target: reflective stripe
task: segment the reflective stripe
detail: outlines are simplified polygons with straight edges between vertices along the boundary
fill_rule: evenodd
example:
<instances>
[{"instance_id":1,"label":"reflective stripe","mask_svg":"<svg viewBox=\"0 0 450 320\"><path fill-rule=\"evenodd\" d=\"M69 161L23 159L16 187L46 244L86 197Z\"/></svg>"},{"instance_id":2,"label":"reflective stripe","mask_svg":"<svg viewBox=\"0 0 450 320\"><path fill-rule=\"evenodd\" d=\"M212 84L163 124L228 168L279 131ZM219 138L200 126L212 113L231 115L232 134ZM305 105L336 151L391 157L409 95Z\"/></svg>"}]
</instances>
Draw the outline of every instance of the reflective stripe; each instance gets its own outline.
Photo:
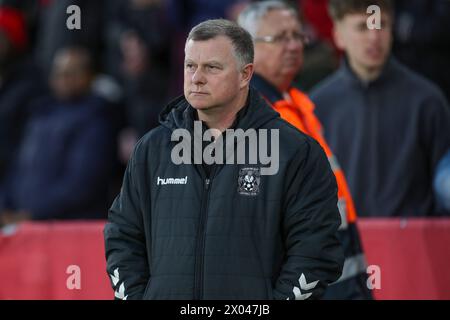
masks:
<instances>
[{"instance_id":1,"label":"reflective stripe","mask_svg":"<svg viewBox=\"0 0 450 320\"><path fill-rule=\"evenodd\" d=\"M347 216L347 207L345 199L341 198L338 201L338 209L340 214L341 220L341 224L338 230L343 230L347 229L348 225Z\"/></svg>"},{"instance_id":2,"label":"reflective stripe","mask_svg":"<svg viewBox=\"0 0 450 320\"><path fill-rule=\"evenodd\" d=\"M338 171L342 170L341 169L337 160L335 156L332 153L332 155L328 157L328 160L330 164L331 168L333 172Z\"/></svg>"},{"instance_id":3,"label":"reflective stripe","mask_svg":"<svg viewBox=\"0 0 450 320\"><path fill-rule=\"evenodd\" d=\"M362 252L361 254L354 255L345 259L345 260L341 277L335 282L332 284L337 283L346 280L350 278L366 272L367 265L365 256Z\"/></svg>"}]
</instances>

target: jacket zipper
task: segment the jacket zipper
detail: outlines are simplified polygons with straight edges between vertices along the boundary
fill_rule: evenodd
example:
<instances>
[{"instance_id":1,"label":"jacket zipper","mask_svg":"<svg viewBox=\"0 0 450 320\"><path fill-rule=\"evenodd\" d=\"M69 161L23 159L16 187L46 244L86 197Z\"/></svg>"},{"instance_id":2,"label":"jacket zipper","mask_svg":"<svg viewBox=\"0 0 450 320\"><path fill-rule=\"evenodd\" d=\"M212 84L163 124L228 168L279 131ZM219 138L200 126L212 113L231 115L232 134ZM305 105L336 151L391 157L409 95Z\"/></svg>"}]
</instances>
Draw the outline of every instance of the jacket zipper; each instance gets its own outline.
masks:
<instances>
[{"instance_id":1,"label":"jacket zipper","mask_svg":"<svg viewBox=\"0 0 450 320\"><path fill-rule=\"evenodd\" d=\"M195 273L194 296L194 300L198 300L203 299L203 278L205 239L207 212L210 190L211 178L205 178L204 183L204 191L202 197L202 201L198 234L196 248L196 256Z\"/></svg>"}]
</instances>

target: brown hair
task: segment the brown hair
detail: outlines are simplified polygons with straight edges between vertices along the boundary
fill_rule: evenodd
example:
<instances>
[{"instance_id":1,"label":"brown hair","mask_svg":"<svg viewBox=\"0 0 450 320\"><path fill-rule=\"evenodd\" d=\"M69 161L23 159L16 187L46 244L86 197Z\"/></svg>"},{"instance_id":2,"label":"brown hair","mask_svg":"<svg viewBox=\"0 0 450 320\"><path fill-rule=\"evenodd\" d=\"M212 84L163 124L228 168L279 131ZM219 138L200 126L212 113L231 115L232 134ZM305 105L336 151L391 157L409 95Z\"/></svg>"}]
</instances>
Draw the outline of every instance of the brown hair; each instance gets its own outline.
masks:
<instances>
[{"instance_id":1,"label":"brown hair","mask_svg":"<svg viewBox=\"0 0 450 320\"><path fill-rule=\"evenodd\" d=\"M372 5L376 5L380 7L382 11L384 11L392 15L393 13L393 4L391 0L329 0L329 6L328 4L329 13L331 17L334 21L339 21L343 19L345 15L353 13L366 13L368 7Z\"/></svg>"}]
</instances>

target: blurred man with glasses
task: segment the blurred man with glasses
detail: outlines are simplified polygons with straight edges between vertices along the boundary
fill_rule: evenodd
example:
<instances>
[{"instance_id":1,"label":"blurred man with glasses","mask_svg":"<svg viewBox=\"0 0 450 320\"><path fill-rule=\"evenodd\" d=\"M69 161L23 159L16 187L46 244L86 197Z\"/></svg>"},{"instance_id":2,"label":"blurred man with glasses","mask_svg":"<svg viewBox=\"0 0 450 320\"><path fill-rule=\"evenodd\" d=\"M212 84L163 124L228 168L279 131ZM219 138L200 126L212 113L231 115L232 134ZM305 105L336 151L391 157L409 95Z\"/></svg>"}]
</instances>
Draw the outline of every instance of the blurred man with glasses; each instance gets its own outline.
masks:
<instances>
[{"instance_id":1,"label":"blurred man with glasses","mask_svg":"<svg viewBox=\"0 0 450 320\"><path fill-rule=\"evenodd\" d=\"M344 269L342 275L337 282L329 286L324 295L324 299L371 299L371 293L366 284L367 279L365 258L360 241L356 223L356 214L351 196L343 173L337 161L322 134L322 127L314 113L314 105L305 93L292 86L292 82L302 67L303 61L303 49L308 40L304 33L296 10L285 3L280 1L265 1L251 4L243 10L238 19L238 23L250 32L253 37L255 50L255 74L252 79L252 85L259 90L281 117L301 131L309 135L318 141L327 155L338 184L338 206L341 216L342 223L338 232L338 237L344 246L345 260Z\"/></svg>"}]
</instances>

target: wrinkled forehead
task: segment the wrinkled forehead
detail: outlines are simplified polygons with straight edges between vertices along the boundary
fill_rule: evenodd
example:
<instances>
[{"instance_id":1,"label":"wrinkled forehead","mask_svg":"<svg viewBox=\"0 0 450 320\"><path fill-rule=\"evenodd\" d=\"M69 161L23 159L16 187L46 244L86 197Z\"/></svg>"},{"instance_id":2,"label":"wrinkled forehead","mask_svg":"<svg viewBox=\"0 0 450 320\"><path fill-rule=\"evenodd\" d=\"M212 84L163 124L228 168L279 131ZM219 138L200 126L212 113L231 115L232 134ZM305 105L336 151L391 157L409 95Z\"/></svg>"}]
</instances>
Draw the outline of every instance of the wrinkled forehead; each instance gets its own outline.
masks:
<instances>
[{"instance_id":1,"label":"wrinkled forehead","mask_svg":"<svg viewBox=\"0 0 450 320\"><path fill-rule=\"evenodd\" d=\"M281 32L300 31L302 26L299 20L295 14L292 10L286 9L270 9L267 13L263 15L259 21L257 28L258 29L257 33L260 34L265 33L276 34Z\"/></svg>"}]
</instances>

